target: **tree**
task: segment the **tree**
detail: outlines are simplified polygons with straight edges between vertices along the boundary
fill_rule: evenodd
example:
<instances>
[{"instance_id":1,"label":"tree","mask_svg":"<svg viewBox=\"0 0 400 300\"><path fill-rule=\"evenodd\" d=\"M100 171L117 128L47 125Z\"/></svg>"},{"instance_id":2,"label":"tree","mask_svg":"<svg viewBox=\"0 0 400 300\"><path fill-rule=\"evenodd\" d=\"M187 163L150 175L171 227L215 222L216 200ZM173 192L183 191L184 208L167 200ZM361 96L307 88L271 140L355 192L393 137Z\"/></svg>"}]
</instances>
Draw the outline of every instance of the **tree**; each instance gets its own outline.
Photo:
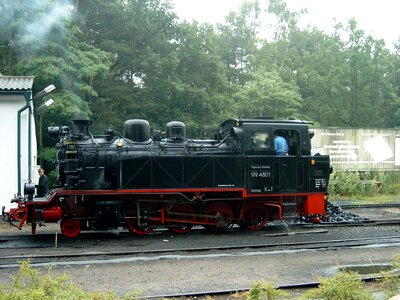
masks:
<instances>
[{"instance_id":1,"label":"tree","mask_svg":"<svg viewBox=\"0 0 400 300\"><path fill-rule=\"evenodd\" d=\"M229 83L235 83L243 86L249 78L248 73L249 62L256 51L256 44L258 40L257 35L257 30L259 26L258 15L260 11L259 3L257 0L252 2L244 2L238 13L234 12L230 12L226 18L224 23L218 25L217 28L220 33L220 37L218 41L219 54L223 62L225 63L228 70L227 79Z\"/></svg>"},{"instance_id":2,"label":"tree","mask_svg":"<svg viewBox=\"0 0 400 300\"><path fill-rule=\"evenodd\" d=\"M346 126L349 119L348 112L343 96L347 94L347 81L346 70L347 62L342 53L343 44L338 36L328 36L317 30L310 32L303 33L303 43L299 45L301 50L301 64L299 64L296 72L297 80L304 102L302 110L302 114L315 122L324 126Z\"/></svg>"},{"instance_id":3,"label":"tree","mask_svg":"<svg viewBox=\"0 0 400 300\"><path fill-rule=\"evenodd\" d=\"M344 45L343 55L346 59L347 74L347 94L342 97L349 112L348 121L349 126L366 127L383 127L387 126L388 114L392 113L386 109L396 102L394 89L387 77L392 71L392 61L390 53L386 48L383 40L377 40L370 36L366 36L362 30L358 29L356 21L352 18L344 28L348 38Z\"/></svg>"},{"instance_id":4,"label":"tree","mask_svg":"<svg viewBox=\"0 0 400 300\"><path fill-rule=\"evenodd\" d=\"M270 117L278 119L286 119L290 117L299 117L299 111L302 101L301 96L295 82L284 82L277 71L259 71L254 75L254 79L250 82L237 93L234 98L237 104L238 115L242 117Z\"/></svg>"}]
</instances>

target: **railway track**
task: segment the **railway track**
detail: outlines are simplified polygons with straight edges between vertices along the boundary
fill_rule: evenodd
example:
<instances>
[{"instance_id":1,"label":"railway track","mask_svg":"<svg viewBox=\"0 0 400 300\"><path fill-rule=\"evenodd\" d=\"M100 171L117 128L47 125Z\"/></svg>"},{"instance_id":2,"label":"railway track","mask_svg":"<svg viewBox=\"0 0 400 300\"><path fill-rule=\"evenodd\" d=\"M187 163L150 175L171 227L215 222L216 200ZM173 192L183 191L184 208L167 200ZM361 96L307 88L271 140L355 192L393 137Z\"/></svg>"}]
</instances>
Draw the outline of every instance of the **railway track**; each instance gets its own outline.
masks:
<instances>
[{"instance_id":1,"label":"railway track","mask_svg":"<svg viewBox=\"0 0 400 300\"><path fill-rule=\"evenodd\" d=\"M241 256L259 256L278 253L281 251L289 252L314 251L319 251L346 248L350 248L368 246L374 245L375 247L400 245L400 236L384 237L358 238L312 241L302 242L268 243L237 245L230 245L206 247L180 248L174 248L153 250L114 251L110 252L104 251L89 252L40 254L18 255L12 255L0 256L0 269L9 268L16 268L20 265L15 261L24 260L32 260L32 266L57 266L102 264L135 262L144 261L207 258Z\"/></svg>"},{"instance_id":2,"label":"railway track","mask_svg":"<svg viewBox=\"0 0 400 300\"><path fill-rule=\"evenodd\" d=\"M400 203L398 202L388 203L370 204L349 204L340 202L342 203L338 204L341 208L345 209L349 209L362 208L360 209L367 208L400 208Z\"/></svg>"},{"instance_id":3,"label":"railway track","mask_svg":"<svg viewBox=\"0 0 400 300\"><path fill-rule=\"evenodd\" d=\"M327 227L358 227L362 226L366 227L371 226L381 226L392 225L396 225L400 224L400 218L395 218L393 219L387 219L383 221L369 220L357 221L353 221L331 222L325 222L317 224L312 224L306 223L296 224L297 226L308 227L316 228Z\"/></svg>"},{"instance_id":4,"label":"railway track","mask_svg":"<svg viewBox=\"0 0 400 300\"><path fill-rule=\"evenodd\" d=\"M28 235L4 235L0 237L0 250L13 250L22 249L26 250L33 249L55 249L59 245L63 248L79 248L80 243L102 240L112 243L117 242L128 242L140 238L140 241L146 241L151 237L158 238L171 238L171 232L161 229L153 233L147 237L141 237L133 236L127 232L122 232L117 230L109 232L91 232L83 233L79 236L73 239L65 238L61 234L53 233L45 233L34 236ZM316 234L326 232L328 228L351 227L363 227L388 226L400 225L400 218L382 221L364 220L364 221L332 223L328 222L318 224L302 223L296 223L289 226L283 222L278 222L273 225L270 225L271 229L276 230L281 227L280 232L274 233L268 233L269 230L247 233L270 238L282 236L290 236L304 234ZM203 239L207 239L207 233L200 226L187 235L205 235ZM246 233L248 232L238 227L230 229L226 234L235 234ZM295 231L297 228L304 231ZM219 248L223 250L224 246ZM134 253L137 251L130 251ZM70 254L73 256L76 254Z\"/></svg>"},{"instance_id":5,"label":"railway track","mask_svg":"<svg viewBox=\"0 0 400 300\"><path fill-rule=\"evenodd\" d=\"M195 298L215 296L227 296L232 295L238 293L250 291L250 287L242 287L237 289L215 290L203 291L184 293L169 294L151 295L143 297L138 297L141 299L153 299L186 298ZM276 287L283 290L304 289L317 288L321 283L317 281L311 281L309 282L305 282L292 284L278 285ZM382 279L382 275L375 275L371 276L360 276L361 281L366 282L370 282Z\"/></svg>"}]
</instances>

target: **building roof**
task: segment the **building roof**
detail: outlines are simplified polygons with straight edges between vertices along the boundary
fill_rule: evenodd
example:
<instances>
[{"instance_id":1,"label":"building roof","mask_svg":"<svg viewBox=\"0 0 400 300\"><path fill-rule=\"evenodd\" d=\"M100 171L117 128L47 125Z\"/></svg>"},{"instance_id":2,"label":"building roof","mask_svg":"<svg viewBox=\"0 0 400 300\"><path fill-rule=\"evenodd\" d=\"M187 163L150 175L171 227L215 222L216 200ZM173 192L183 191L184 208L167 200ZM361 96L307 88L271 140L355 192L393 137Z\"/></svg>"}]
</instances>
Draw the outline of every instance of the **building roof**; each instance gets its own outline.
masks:
<instances>
[{"instance_id":1,"label":"building roof","mask_svg":"<svg viewBox=\"0 0 400 300\"><path fill-rule=\"evenodd\" d=\"M0 75L0 91L31 91L33 85L34 77L35 76L4 76Z\"/></svg>"}]
</instances>

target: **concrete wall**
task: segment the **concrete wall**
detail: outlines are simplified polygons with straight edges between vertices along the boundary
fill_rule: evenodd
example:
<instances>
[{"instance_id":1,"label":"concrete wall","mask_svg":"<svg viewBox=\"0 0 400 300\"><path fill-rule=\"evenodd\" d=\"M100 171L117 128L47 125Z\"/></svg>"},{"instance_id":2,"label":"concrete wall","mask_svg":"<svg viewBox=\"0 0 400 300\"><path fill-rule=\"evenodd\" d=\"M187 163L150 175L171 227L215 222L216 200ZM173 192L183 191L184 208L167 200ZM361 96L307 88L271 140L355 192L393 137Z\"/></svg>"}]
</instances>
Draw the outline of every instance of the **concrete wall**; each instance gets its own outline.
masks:
<instances>
[{"instance_id":1,"label":"concrete wall","mask_svg":"<svg viewBox=\"0 0 400 300\"><path fill-rule=\"evenodd\" d=\"M18 175L17 166L17 114L18 110L25 106L26 102L25 98L21 95L0 95L0 117L1 139L2 141L0 149L0 165L3 169L0 173L0 206L6 206L6 208L14 207L15 204L11 205L10 201L13 196L18 193L18 188L17 181ZM37 146L34 120L28 109L21 114L21 191L23 194L23 184L28 181L29 176L28 171L28 117L31 117L32 132L31 133L31 147L32 151L31 164L31 178L35 183L38 180L36 163L37 159Z\"/></svg>"},{"instance_id":2,"label":"concrete wall","mask_svg":"<svg viewBox=\"0 0 400 300\"><path fill-rule=\"evenodd\" d=\"M331 162L335 170L357 170L364 171L375 170L380 171L391 170L400 171L400 130L396 129L372 129L350 128L318 128L313 130L315 131L315 135L312 140L312 146L314 149L319 148L323 149L323 152L330 155Z\"/></svg>"}]
</instances>

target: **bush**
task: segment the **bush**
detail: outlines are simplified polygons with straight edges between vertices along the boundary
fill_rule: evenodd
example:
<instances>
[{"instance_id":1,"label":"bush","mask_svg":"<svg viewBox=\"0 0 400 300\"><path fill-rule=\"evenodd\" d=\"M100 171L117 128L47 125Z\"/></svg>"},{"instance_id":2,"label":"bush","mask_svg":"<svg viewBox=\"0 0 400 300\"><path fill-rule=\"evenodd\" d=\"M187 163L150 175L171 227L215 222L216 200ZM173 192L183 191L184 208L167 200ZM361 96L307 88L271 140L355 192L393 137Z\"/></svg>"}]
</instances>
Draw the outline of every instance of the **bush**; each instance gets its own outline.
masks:
<instances>
[{"instance_id":1,"label":"bush","mask_svg":"<svg viewBox=\"0 0 400 300\"><path fill-rule=\"evenodd\" d=\"M375 299L372 294L367 291L364 287L362 281L358 278L358 274L354 272L341 272L331 278L318 278L320 284L318 288L309 290L309 291L302 295L301 299L309 299L332 300L364 300Z\"/></svg>"},{"instance_id":2,"label":"bush","mask_svg":"<svg viewBox=\"0 0 400 300\"><path fill-rule=\"evenodd\" d=\"M56 276L51 268L47 272L46 274L41 274L40 270L34 269L30 266L30 261L20 262L20 268L18 272L11 276L12 281L11 285L7 285L0 288L0 300L23 300L27 299L38 300L43 300L84 299L102 300L121 299L135 299L134 294L128 295L123 298L118 297L116 293L112 292L89 292L85 291L77 284L70 282L70 279L68 275Z\"/></svg>"},{"instance_id":3,"label":"bush","mask_svg":"<svg viewBox=\"0 0 400 300\"><path fill-rule=\"evenodd\" d=\"M361 183L358 173L350 172L334 172L331 176L330 180L329 191L332 195L343 196L355 196L360 193L360 189Z\"/></svg>"},{"instance_id":4,"label":"bush","mask_svg":"<svg viewBox=\"0 0 400 300\"><path fill-rule=\"evenodd\" d=\"M334 172L330 178L329 191L332 197L372 197L380 195L396 195L400 194L400 172Z\"/></svg>"},{"instance_id":5,"label":"bush","mask_svg":"<svg viewBox=\"0 0 400 300\"><path fill-rule=\"evenodd\" d=\"M286 296L287 294L285 291L279 290L273 282L262 281L258 281L252 285L250 290L247 294L246 300L262 300L266 299L271 300Z\"/></svg>"},{"instance_id":6,"label":"bush","mask_svg":"<svg viewBox=\"0 0 400 300\"><path fill-rule=\"evenodd\" d=\"M382 194L396 195L400 194L400 172L388 172L383 175L381 180L382 184Z\"/></svg>"}]
</instances>

